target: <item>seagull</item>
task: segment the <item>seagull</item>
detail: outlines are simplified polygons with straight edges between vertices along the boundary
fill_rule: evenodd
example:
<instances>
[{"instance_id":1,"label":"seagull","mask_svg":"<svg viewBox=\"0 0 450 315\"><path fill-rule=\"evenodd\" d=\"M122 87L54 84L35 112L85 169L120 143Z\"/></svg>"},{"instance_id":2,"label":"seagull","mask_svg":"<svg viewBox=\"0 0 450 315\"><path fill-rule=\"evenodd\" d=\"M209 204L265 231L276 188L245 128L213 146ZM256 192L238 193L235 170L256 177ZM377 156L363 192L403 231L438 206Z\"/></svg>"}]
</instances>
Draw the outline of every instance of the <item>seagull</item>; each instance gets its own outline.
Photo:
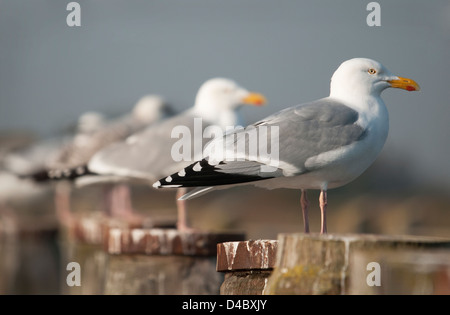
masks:
<instances>
[{"instance_id":1,"label":"seagull","mask_svg":"<svg viewBox=\"0 0 450 315\"><path fill-rule=\"evenodd\" d=\"M91 111L85 113L80 116L76 125L75 130L71 130L66 132L59 132L47 138L40 139L24 147L9 152L4 158L4 168L11 173L21 177L30 177L34 174L42 172L52 166L50 165L60 154L60 152L67 149L76 137L89 137L103 127L105 119L101 113Z\"/></svg>"},{"instance_id":2,"label":"seagull","mask_svg":"<svg viewBox=\"0 0 450 315\"><path fill-rule=\"evenodd\" d=\"M212 78L203 83L197 93L194 106L174 116L129 137L124 141L111 145L95 154L88 164L89 172L105 176L118 176L136 182L151 184L159 178L168 175L177 170L187 166L197 159L202 157L203 141L203 133L209 127L216 126L222 130L228 127L234 127L244 122L237 110L244 104L259 106L266 102L264 96L255 92L250 92L233 81L225 78ZM187 221L185 202L180 200L177 204L178 216L177 227L179 231L193 231ZM183 159L174 156L178 143L188 141L183 146L187 153ZM177 199L186 193L186 189L180 189L177 193ZM189 136L183 137L176 130L188 132ZM197 140L201 150L195 149ZM195 135L200 135L200 139Z\"/></svg>"},{"instance_id":3,"label":"seagull","mask_svg":"<svg viewBox=\"0 0 450 315\"><path fill-rule=\"evenodd\" d=\"M319 203L321 211L321 234L327 234L326 214L327 206L327 190L345 185L358 177L374 162L382 149L387 138L389 126L388 111L381 97L381 92L387 88L398 88L410 91L419 91L421 87L413 80L394 75L379 62L364 58L356 58L344 61L332 75L330 87L330 95L324 98L285 109L241 130L212 141L205 150L204 158L193 163L182 170L160 180L153 184L154 188L174 187L178 188L198 187L180 198L184 200L191 199L213 190L248 184L269 189L282 188L297 189L301 190L300 202L303 215L305 233L309 233L308 208L309 204L306 193L308 189L320 190ZM251 141L251 134L259 136L258 141ZM272 149L271 155L258 153L270 151ZM267 137L272 140L269 147Z\"/></svg>"},{"instance_id":4,"label":"seagull","mask_svg":"<svg viewBox=\"0 0 450 315\"><path fill-rule=\"evenodd\" d=\"M11 217L15 217L14 204L18 201L28 200L32 203L37 198L51 192L52 185L44 185L36 182L30 179L31 174L41 171L47 167L47 163L57 156L61 150L67 146L73 139L77 135L83 134L88 135L94 132L102 126L104 118L100 113L94 112L86 112L78 118L75 128L70 127L61 131L50 137L37 140L25 146L12 150L5 155L3 159L3 167L0 171L0 213L2 211Z\"/></svg>"},{"instance_id":5,"label":"seagull","mask_svg":"<svg viewBox=\"0 0 450 315\"><path fill-rule=\"evenodd\" d=\"M120 141L154 123L166 117L169 108L162 97L157 95L148 95L141 98L133 108L131 112L107 122L103 122L101 126L91 132L85 132L91 128L87 126L96 121L95 116L91 114L83 115L80 119L79 124L82 131L75 136L72 142L68 145L51 161L49 161L48 172L49 177L53 179L66 179L69 177L79 175L85 170L85 166L93 155L103 148L115 142ZM73 174L74 172L79 174Z\"/></svg>"},{"instance_id":6,"label":"seagull","mask_svg":"<svg viewBox=\"0 0 450 315\"><path fill-rule=\"evenodd\" d=\"M23 177L31 178L38 182L57 182L55 200L57 213L65 217L69 217L71 185L76 178L90 172L86 166L94 154L110 144L120 141L152 124L164 119L171 114L171 109L161 96L152 94L141 97L129 112L116 118L105 120L100 114L93 112L87 112L79 118L77 132L70 141L55 153L46 157L45 166ZM116 200L124 204L131 204L130 200L123 200L130 197L129 189L125 186L115 185L108 187L108 195L106 199L109 203L106 210L113 213L119 208L112 206L119 204L111 200Z\"/></svg>"}]
</instances>

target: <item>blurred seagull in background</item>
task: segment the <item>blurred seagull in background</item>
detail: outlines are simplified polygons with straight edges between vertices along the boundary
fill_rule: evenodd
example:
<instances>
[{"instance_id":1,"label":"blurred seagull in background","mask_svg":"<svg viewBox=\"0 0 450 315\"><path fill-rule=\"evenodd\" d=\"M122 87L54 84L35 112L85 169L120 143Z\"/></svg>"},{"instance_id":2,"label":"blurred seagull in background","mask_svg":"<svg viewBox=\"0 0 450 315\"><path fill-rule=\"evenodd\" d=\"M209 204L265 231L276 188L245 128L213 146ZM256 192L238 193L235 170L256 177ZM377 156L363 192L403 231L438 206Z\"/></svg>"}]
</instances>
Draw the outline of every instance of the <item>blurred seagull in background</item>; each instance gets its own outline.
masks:
<instances>
[{"instance_id":1,"label":"blurred seagull in background","mask_svg":"<svg viewBox=\"0 0 450 315\"><path fill-rule=\"evenodd\" d=\"M38 198L52 191L52 185L38 183L30 179L33 173L39 172L48 167L48 163L56 157L65 147L71 143L76 135L88 135L101 128L104 118L100 113L94 112L88 112L80 116L75 127L71 127L50 137L36 140L24 146L11 150L5 154L2 160L2 168L0 171L0 207L13 218L15 216L11 206L17 202L25 200L32 202Z\"/></svg>"},{"instance_id":2,"label":"blurred seagull in background","mask_svg":"<svg viewBox=\"0 0 450 315\"><path fill-rule=\"evenodd\" d=\"M221 78L214 78L205 82L198 91L193 107L175 116L150 127L139 133L133 135L122 142L111 145L95 154L88 164L89 172L106 176L110 175L122 177L125 179L144 182L148 184L152 183L156 180L190 164L197 159L202 157L202 147L198 153L194 147L194 143L203 144L203 131L210 126L218 126L222 130L227 127L233 127L244 122L237 110L244 104L259 106L266 102L265 97L258 93L250 92L232 80ZM181 199L177 203L178 215L177 228L182 231L193 230L188 223L185 202ZM188 140L185 147L189 150L187 159L178 159L173 156L174 144L182 140ZM172 134L178 128L189 131L190 139L179 139ZM177 194L177 199L186 193L186 189L180 189ZM194 125L201 119L200 130Z\"/></svg>"},{"instance_id":3,"label":"blurred seagull in background","mask_svg":"<svg viewBox=\"0 0 450 315\"><path fill-rule=\"evenodd\" d=\"M91 111L83 114L79 118L75 129L70 132L60 133L50 137L38 140L24 147L12 151L4 157L4 168L8 171L16 175L24 177L30 177L34 174L42 172L51 167L51 163L59 156L60 152L67 148L73 142L76 137L88 137L101 128L106 120L101 113Z\"/></svg>"},{"instance_id":4,"label":"blurred seagull in background","mask_svg":"<svg viewBox=\"0 0 450 315\"><path fill-rule=\"evenodd\" d=\"M83 128L80 133L76 135L72 142L63 149L53 160L49 162L47 174L50 179L55 179L62 178L66 179L72 176L80 175L86 170L85 167L93 155L105 147L115 142L120 141L152 124L166 118L169 108L161 96L153 95L149 95L141 98L136 104L131 112L112 120L103 123L100 128L95 129L91 132L86 132L90 127L91 123L96 121L92 114L83 115L80 120L80 126Z\"/></svg>"},{"instance_id":5,"label":"blurred seagull in background","mask_svg":"<svg viewBox=\"0 0 450 315\"><path fill-rule=\"evenodd\" d=\"M63 184L56 185L55 203L58 213L64 217L69 217L70 186L67 185L67 180L73 180L88 173L87 164L95 153L111 144L125 139L132 134L141 130L150 125L167 117L172 113L170 108L161 96L155 95L148 95L141 98L133 108L131 112L114 119L106 120L100 115L93 112L89 112L81 116L79 120L77 134L67 143L55 153L46 154L45 165L24 176L32 178L37 182L63 181ZM119 205L131 205L129 187L122 185L115 185L108 192L108 200L107 209L113 216L116 209L119 213L129 215L127 210L119 209Z\"/></svg>"},{"instance_id":6,"label":"blurred seagull in background","mask_svg":"<svg viewBox=\"0 0 450 315\"><path fill-rule=\"evenodd\" d=\"M379 62L364 58L355 58L342 63L332 76L329 96L315 101L288 108L270 116L242 130L226 136L226 139L216 139L209 145L211 154L181 170L154 183L154 188L174 187L178 188L199 187L179 199L183 200L190 199L213 190L248 184L270 189L281 188L301 189L301 205L304 221L304 232L309 233L307 189L320 189L319 203L321 211L321 234L327 233L326 215L327 203L327 190L345 185L359 176L373 163L382 149L387 138L389 126L388 111L381 97L381 92L389 87L415 91L420 90L419 85L413 80L394 75ZM272 127L277 127L278 136L278 160L268 160L263 157L242 150L242 140L248 149L250 130L271 132ZM225 156L231 155L231 159L224 158L224 154L216 154L222 150L214 150L215 146L219 147L226 143ZM270 151L259 142L258 152L266 152Z\"/></svg>"}]
</instances>

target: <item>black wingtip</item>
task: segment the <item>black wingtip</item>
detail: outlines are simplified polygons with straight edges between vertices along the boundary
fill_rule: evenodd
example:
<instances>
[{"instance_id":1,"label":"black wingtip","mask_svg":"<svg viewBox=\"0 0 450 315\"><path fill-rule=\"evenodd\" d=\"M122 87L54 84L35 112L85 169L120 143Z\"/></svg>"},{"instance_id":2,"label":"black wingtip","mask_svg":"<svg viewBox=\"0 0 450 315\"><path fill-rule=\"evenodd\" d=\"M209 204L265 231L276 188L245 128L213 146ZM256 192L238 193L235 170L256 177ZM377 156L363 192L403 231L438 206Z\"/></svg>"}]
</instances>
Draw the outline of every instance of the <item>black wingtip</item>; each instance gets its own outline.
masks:
<instances>
[{"instance_id":1,"label":"black wingtip","mask_svg":"<svg viewBox=\"0 0 450 315\"><path fill-rule=\"evenodd\" d=\"M87 175L98 175L98 174L90 171L87 165L84 165L73 168L62 169L42 170L38 171L28 175L23 175L19 177L29 179L31 179L36 182L43 183L41 182L64 180L74 180L79 177Z\"/></svg>"},{"instance_id":2,"label":"black wingtip","mask_svg":"<svg viewBox=\"0 0 450 315\"><path fill-rule=\"evenodd\" d=\"M51 180L51 179L48 174L48 171L46 170L41 170L30 174L23 175L19 175L19 178L24 179L30 179L36 182L45 182Z\"/></svg>"},{"instance_id":3,"label":"black wingtip","mask_svg":"<svg viewBox=\"0 0 450 315\"><path fill-rule=\"evenodd\" d=\"M205 159L203 159L190 165L179 172L166 177L153 184L153 188L169 188L192 187L229 185L234 184L247 183L271 178L273 177L263 177L255 175L228 173L221 172L217 166L225 164L227 162L221 162L215 165L210 163Z\"/></svg>"}]
</instances>

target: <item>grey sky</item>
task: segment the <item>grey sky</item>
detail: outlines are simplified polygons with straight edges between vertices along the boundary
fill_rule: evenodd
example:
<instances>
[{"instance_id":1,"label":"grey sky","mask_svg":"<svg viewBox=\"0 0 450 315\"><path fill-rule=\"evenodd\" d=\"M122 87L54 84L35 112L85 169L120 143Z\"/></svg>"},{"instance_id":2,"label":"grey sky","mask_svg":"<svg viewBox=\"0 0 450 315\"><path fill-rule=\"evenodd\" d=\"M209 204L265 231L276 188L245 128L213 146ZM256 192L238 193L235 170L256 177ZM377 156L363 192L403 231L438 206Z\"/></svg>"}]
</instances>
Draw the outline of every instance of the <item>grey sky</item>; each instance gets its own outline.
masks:
<instances>
[{"instance_id":1,"label":"grey sky","mask_svg":"<svg viewBox=\"0 0 450 315\"><path fill-rule=\"evenodd\" d=\"M283 108L328 95L330 76L342 61L355 57L366 57L378 60L396 74L415 79L422 87L420 94L397 90L389 90L382 94L390 113L390 134L382 155L404 158L418 178L428 184L450 186L449 136L450 100L450 2L445 0L422 1L413 0L377 1L381 6L381 27L369 27L366 23L366 6L370 1L346 1L226 0L105 1L99 0L81 1L81 27L66 26L66 6L69 1L31 0L0 0L0 130L25 128L45 135L66 126L87 110L118 112L129 110L138 98L147 93L157 93L163 95L180 110L192 105L196 91L203 81L214 76L230 77L249 89L263 92L270 102L266 108L247 108L243 110L248 122L253 122Z\"/></svg>"}]
</instances>

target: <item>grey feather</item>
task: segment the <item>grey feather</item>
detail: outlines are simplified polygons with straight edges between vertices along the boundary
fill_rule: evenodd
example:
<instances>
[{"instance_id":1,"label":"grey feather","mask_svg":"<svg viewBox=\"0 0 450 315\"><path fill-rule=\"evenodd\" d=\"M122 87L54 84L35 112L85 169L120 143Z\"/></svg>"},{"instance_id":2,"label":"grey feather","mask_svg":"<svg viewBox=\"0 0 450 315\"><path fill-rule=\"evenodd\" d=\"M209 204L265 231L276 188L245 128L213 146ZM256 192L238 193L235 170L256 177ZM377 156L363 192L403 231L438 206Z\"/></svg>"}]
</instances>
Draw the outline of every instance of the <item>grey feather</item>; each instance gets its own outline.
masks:
<instances>
[{"instance_id":1,"label":"grey feather","mask_svg":"<svg viewBox=\"0 0 450 315\"><path fill-rule=\"evenodd\" d=\"M235 133L234 138L225 140L227 150L236 151L237 143L245 137L245 147L248 151L250 140L249 133L255 131L260 136L263 127L267 132L267 141L258 142L259 152L271 152L270 143L272 127L278 127L279 135L279 161L286 163L295 167L295 171L277 168L266 174L261 171L261 165L267 164L258 157L257 160L246 151L244 161L229 161L217 166L217 171L229 174L234 173L264 177L294 176L311 171L305 164L308 158L349 145L364 138L366 132L360 125L356 124L359 116L356 111L338 102L327 98L289 108L284 110Z\"/></svg>"},{"instance_id":2,"label":"grey feather","mask_svg":"<svg viewBox=\"0 0 450 315\"><path fill-rule=\"evenodd\" d=\"M106 124L99 130L89 134L80 134L76 135L72 142L65 146L58 155L53 160L49 162L48 168L53 169L62 169L73 168L87 163L94 154L108 145L124 139L128 136L140 130L149 124L138 119L131 115L127 115L112 121Z\"/></svg>"},{"instance_id":3,"label":"grey feather","mask_svg":"<svg viewBox=\"0 0 450 315\"><path fill-rule=\"evenodd\" d=\"M138 133L131 136L125 141L111 145L96 154L89 165L90 169L101 174L112 174L150 180L157 180L158 178L166 176L187 166L196 160L201 158L202 153L200 149L199 156L194 156L195 152L194 147L193 133L194 127L194 116L188 111L151 126ZM191 136L190 157L184 161L175 162L172 158L171 150L175 143L182 140L181 138L172 138L171 134L176 126L186 127L190 130ZM196 137L196 141L201 141L201 149L208 139L203 139L203 137ZM202 129L197 131L202 132L210 124L202 120Z\"/></svg>"}]
</instances>

